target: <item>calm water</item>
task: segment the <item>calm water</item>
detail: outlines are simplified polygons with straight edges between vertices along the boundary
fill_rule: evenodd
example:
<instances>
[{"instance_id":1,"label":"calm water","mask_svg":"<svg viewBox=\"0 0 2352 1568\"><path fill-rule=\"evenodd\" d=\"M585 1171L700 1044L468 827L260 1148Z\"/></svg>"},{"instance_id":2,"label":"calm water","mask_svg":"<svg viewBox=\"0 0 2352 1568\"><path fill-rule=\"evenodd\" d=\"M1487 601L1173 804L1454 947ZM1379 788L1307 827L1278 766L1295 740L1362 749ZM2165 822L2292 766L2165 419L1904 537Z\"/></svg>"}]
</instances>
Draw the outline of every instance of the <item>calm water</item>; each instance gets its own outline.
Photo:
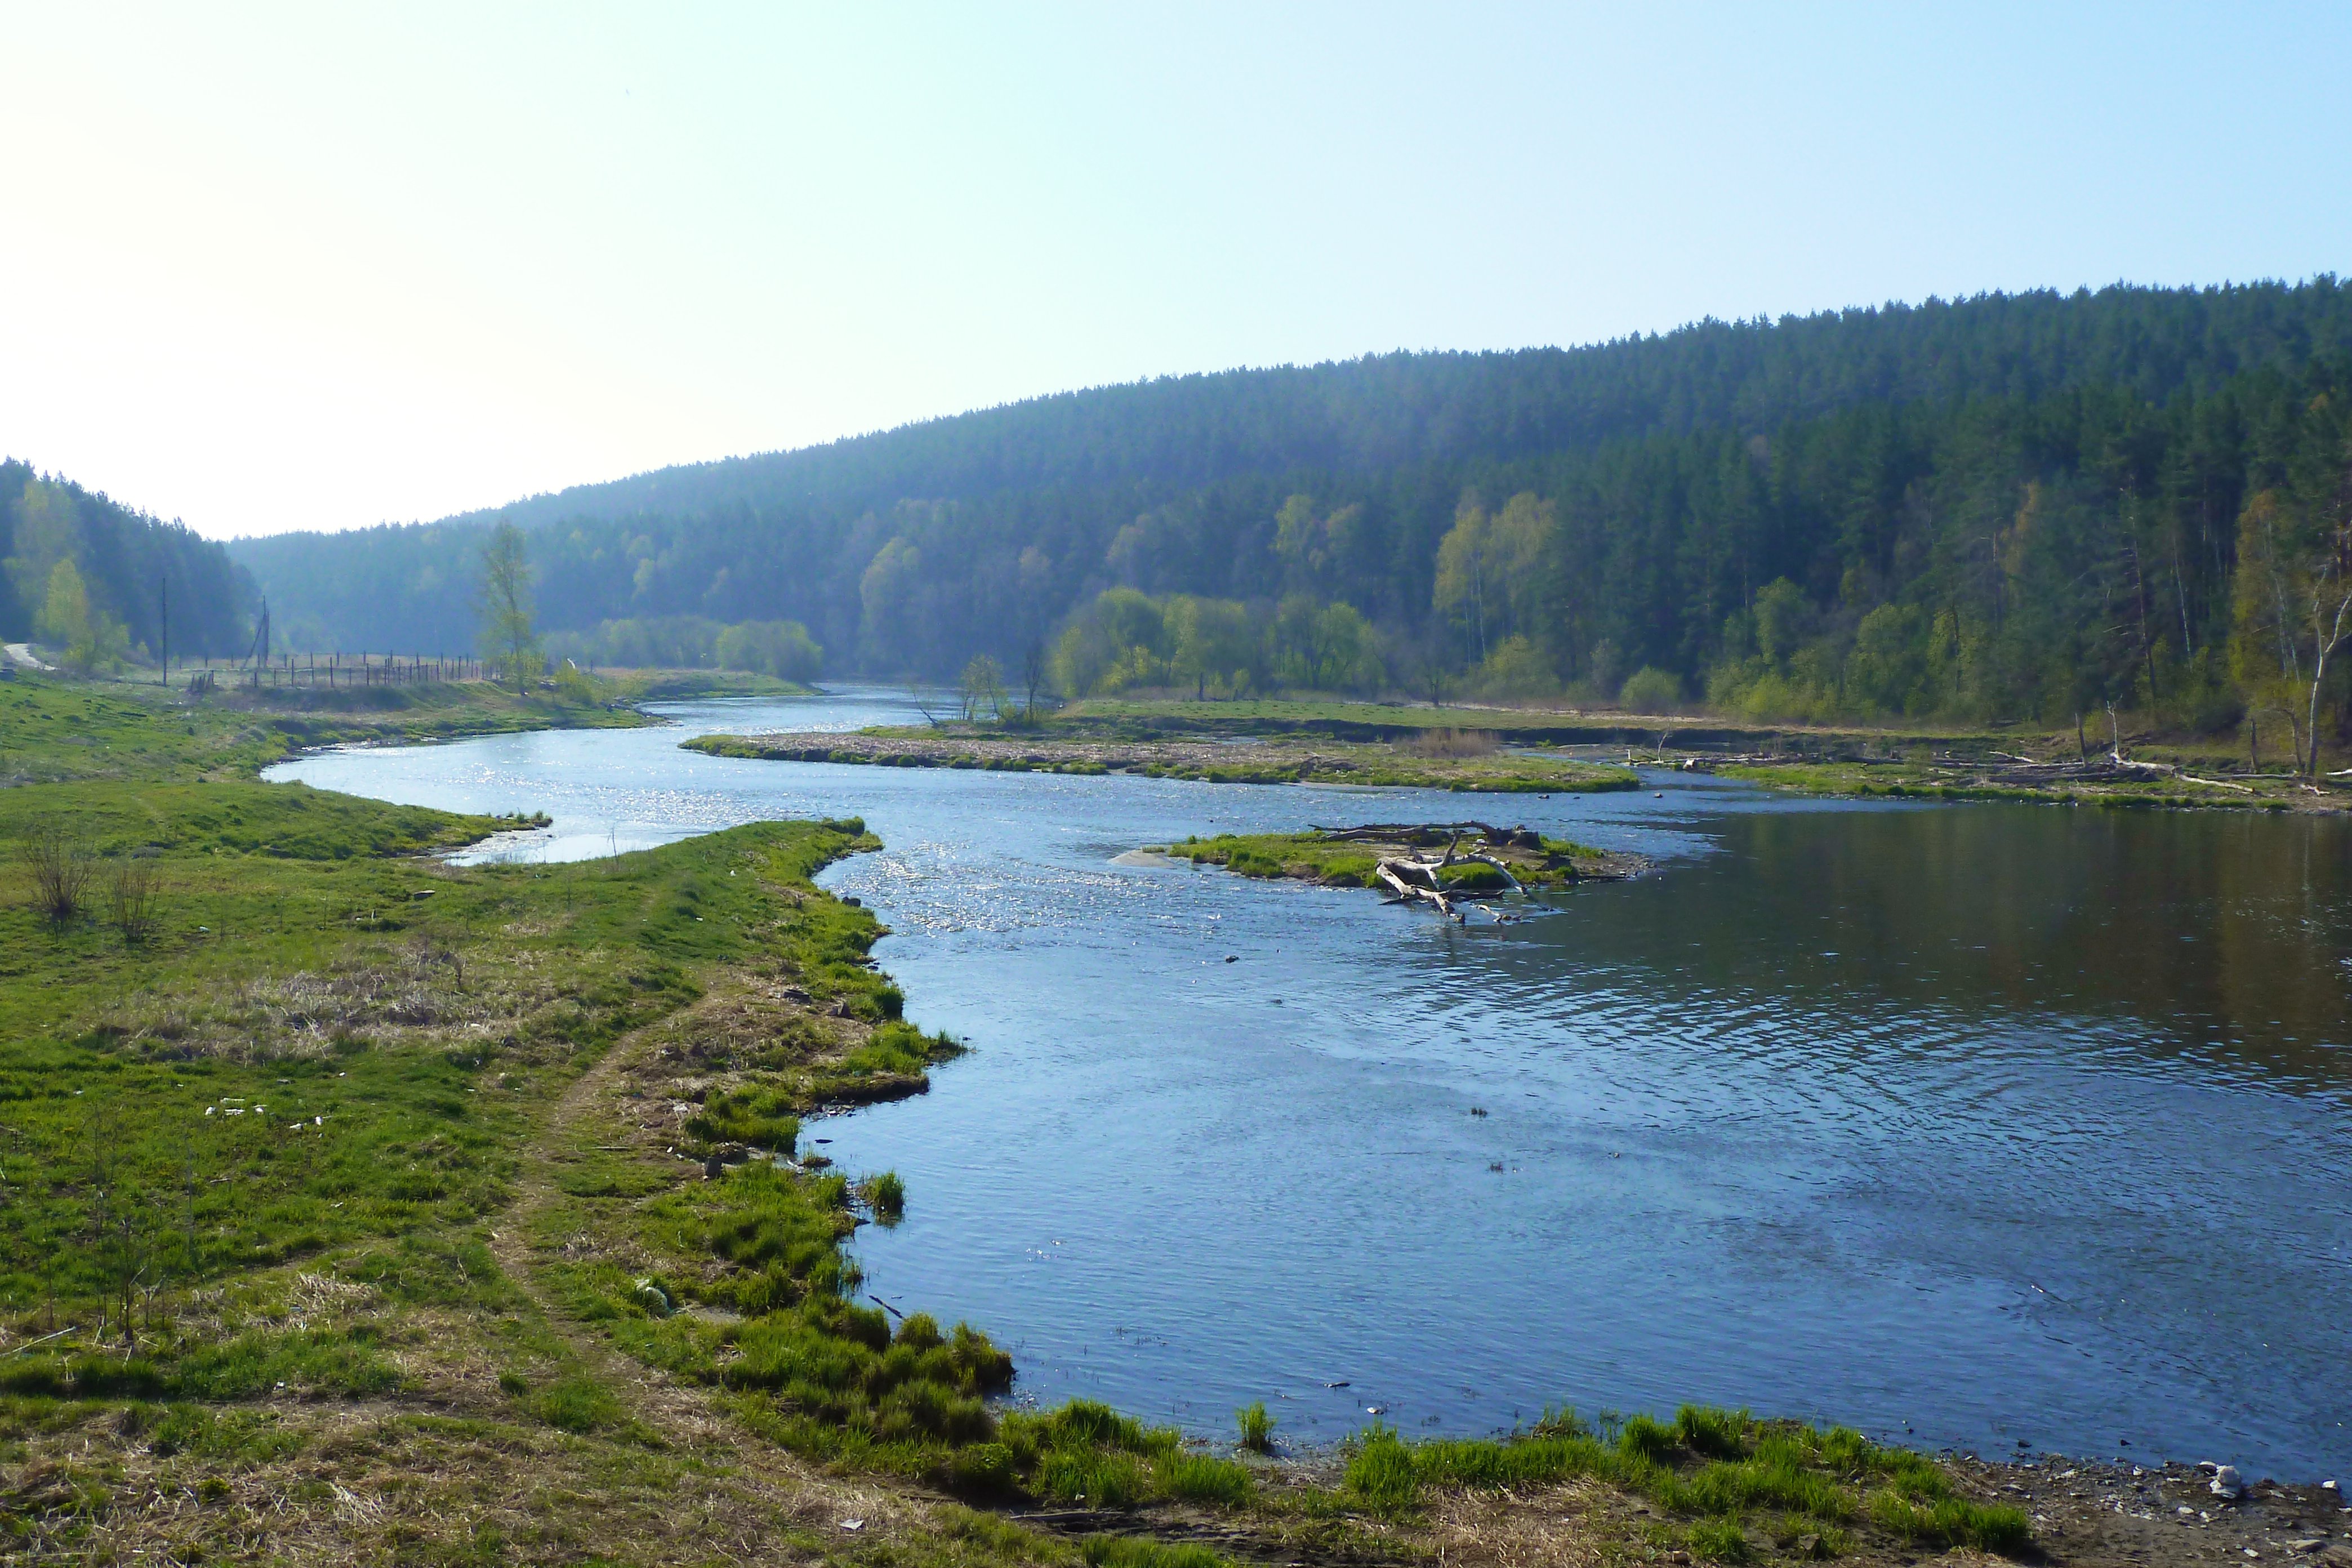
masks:
<instances>
[{"instance_id":1,"label":"calm water","mask_svg":"<svg viewBox=\"0 0 2352 1568\"><path fill-rule=\"evenodd\" d=\"M1292 1437L1335 1438L1381 1411L1406 1430L1476 1433L1532 1417L1549 1402L1633 1411L1696 1399L1835 1421L1932 1446L2232 1460L2259 1473L2307 1478L2352 1467L2352 837L2341 823L2011 806L1888 808L1802 802L1664 778L1638 795L1515 799L742 762L677 751L692 732L842 726L904 716L885 692L673 708L684 729L540 734L316 756L274 771L321 786L457 809L547 809L556 826L499 847L509 857L603 855L761 816L861 814L887 847L826 873L894 928L877 952L908 992L910 1016L974 1045L922 1098L811 1125L841 1163L907 1177L908 1219L856 1244L877 1295L986 1327L1016 1353L1023 1397L1088 1394L1206 1432L1262 1396ZM1467 814L1504 816L1659 860L1642 881L1578 889L1544 920L1463 929L1351 892L1111 863L1123 850L1187 834Z\"/></svg>"}]
</instances>

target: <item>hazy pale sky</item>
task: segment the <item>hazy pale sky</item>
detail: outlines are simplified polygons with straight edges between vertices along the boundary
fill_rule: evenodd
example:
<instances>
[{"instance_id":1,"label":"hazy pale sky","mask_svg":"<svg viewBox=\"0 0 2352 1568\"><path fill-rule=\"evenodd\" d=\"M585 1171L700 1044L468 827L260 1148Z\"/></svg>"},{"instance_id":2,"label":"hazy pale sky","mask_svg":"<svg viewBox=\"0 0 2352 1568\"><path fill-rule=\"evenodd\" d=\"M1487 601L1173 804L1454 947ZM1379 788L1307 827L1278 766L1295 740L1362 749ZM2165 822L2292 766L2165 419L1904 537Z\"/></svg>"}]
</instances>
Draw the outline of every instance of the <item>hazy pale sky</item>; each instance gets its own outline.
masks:
<instances>
[{"instance_id":1,"label":"hazy pale sky","mask_svg":"<svg viewBox=\"0 0 2352 1568\"><path fill-rule=\"evenodd\" d=\"M1056 390L1169 374L1415 349L1572 344L1693 321L2042 286L2211 282L2352 270L2352 6L224 6L9 4L0 10L0 449L215 536L425 518L672 463L786 447Z\"/></svg>"}]
</instances>

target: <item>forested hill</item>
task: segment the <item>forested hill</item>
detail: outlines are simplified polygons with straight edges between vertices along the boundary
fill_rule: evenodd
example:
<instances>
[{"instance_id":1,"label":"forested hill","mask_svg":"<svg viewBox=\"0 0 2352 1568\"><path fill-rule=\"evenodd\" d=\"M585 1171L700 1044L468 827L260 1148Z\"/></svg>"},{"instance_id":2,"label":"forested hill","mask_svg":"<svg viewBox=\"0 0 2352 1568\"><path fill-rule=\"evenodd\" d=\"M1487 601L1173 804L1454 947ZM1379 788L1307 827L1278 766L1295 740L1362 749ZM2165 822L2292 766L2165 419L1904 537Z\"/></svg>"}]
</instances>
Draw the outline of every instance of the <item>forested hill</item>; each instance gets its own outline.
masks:
<instances>
[{"instance_id":1,"label":"forested hill","mask_svg":"<svg viewBox=\"0 0 2352 1568\"><path fill-rule=\"evenodd\" d=\"M867 510L908 498L970 498L1003 491L1143 484L1159 489L1199 487L1251 472L1324 471L1360 474L1434 461L1507 459L1588 447L1606 437L1717 428L1765 431L1862 404L1992 396L2032 398L2072 386L2110 386L2157 403L2181 390L2206 392L2244 369L2352 349L2352 296L2326 283L2310 287L1999 296L1748 323L1709 322L1583 349L1372 356L1347 363L1185 376L1047 396L811 448L675 468L453 518L458 525L504 514L528 528L573 519L688 512L732 504Z\"/></svg>"},{"instance_id":2,"label":"forested hill","mask_svg":"<svg viewBox=\"0 0 2352 1568\"><path fill-rule=\"evenodd\" d=\"M34 641L96 663L161 653L167 612L171 655L242 655L250 638L251 582L220 544L204 540L179 523L163 521L60 479L42 476L23 461L0 461L0 640Z\"/></svg>"},{"instance_id":3,"label":"forested hill","mask_svg":"<svg viewBox=\"0 0 2352 1568\"><path fill-rule=\"evenodd\" d=\"M2254 463L2287 461L2277 421L2339 384L2352 348L2352 298L2325 276L2303 285L2025 294L1687 329L1582 349L1383 356L1335 364L1186 377L1057 395L809 449L679 468L522 501L503 511L532 530L543 617L554 628L665 616L806 622L835 671L950 673L976 651L1013 657L1114 587L1267 604L1291 594L1352 606L1376 626L1390 664L1434 639L1474 674L1516 637L1517 681L1594 684L1654 663L1696 689L1725 664L1764 652L1734 621L1782 578L1801 594L1803 637L1849 649L1863 618L1884 605L2005 629L2019 593L2048 621L2108 608L1998 582L2008 569L2106 583L2128 555L2138 597L2169 596L2174 658L2190 661L2226 630L2237 518ZM234 548L270 593L280 626L346 646L457 647L471 631L467 580L484 512L430 525L246 542ZM2151 663L2153 629L2128 649L2008 649L1997 705L2040 704L2041 659ZM1502 604L1440 559L1448 539L1483 563L1510 561ZM1489 547L1459 525L1524 494L1530 503ZM2007 566L1965 563L2011 534ZM2060 548L2088 552L2064 563L2025 557ZM2012 548L2030 512L2033 550Z\"/></svg>"}]
</instances>

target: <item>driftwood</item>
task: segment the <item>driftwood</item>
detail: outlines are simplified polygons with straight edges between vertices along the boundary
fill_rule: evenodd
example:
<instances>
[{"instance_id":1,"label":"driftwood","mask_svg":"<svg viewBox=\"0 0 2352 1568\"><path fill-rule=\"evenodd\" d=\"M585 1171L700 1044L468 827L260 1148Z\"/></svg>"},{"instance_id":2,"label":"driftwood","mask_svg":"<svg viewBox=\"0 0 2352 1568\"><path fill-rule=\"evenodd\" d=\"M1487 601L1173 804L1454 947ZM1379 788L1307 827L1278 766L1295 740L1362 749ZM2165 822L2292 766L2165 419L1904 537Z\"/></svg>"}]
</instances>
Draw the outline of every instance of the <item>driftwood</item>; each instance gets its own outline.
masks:
<instances>
[{"instance_id":1,"label":"driftwood","mask_svg":"<svg viewBox=\"0 0 2352 1568\"><path fill-rule=\"evenodd\" d=\"M1383 859L1376 864L1375 875L1395 893L1398 902L1426 901L1433 905L1444 915L1459 919L1448 895L1430 879L1431 886L1424 887L1407 880L1404 872L1423 870L1418 863L1395 859Z\"/></svg>"},{"instance_id":2,"label":"driftwood","mask_svg":"<svg viewBox=\"0 0 2352 1568\"><path fill-rule=\"evenodd\" d=\"M1382 858L1375 863L1375 876L1396 893L1398 901L1426 901L1457 921L1465 919L1455 908L1454 896L1446 891L1436 873L1460 860L1487 865L1501 873L1512 891L1524 894L1525 889L1508 865L1489 854L1457 851L1461 834L1456 828L1443 856L1435 859L1398 857ZM1489 842L1512 843L1518 837L1516 831L1501 832L1480 824L1458 825L1478 828ZM1370 836L1374 829L1359 829L1352 835L1331 835L1335 837ZM1392 836L1401 829L1391 827L1385 836ZM1402 832L1427 831L1407 828Z\"/></svg>"}]
</instances>

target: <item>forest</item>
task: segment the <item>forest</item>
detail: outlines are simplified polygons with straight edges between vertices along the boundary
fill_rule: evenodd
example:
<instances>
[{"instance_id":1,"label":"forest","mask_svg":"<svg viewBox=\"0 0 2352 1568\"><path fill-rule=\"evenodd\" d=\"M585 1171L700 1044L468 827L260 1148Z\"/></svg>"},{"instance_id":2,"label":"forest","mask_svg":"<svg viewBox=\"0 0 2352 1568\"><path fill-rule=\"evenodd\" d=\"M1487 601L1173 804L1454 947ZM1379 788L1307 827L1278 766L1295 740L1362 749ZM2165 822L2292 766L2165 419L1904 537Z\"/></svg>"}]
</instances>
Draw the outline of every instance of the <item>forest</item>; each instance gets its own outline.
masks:
<instances>
[{"instance_id":1,"label":"forest","mask_svg":"<svg viewBox=\"0 0 2352 1568\"><path fill-rule=\"evenodd\" d=\"M161 521L61 479L38 474L24 461L0 461L0 640L38 642L84 669L157 659L168 646L172 657L243 655L251 636L252 583L220 544L205 541L179 523Z\"/></svg>"},{"instance_id":2,"label":"forest","mask_svg":"<svg viewBox=\"0 0 2352 1568\"><path fill-rule=\"evenodd\" d=\"M605 622L798 623L834 675L950 677L979 653L1014 671L1045 659L1065 693L1151 683L1210 693L1288 685L1593 700L1699 701L1760 717L1941 715L2060 721L2114 703L2210 731L2267 708L2342 716L2342 676L2325 673L2328 584L2344 579L2352 297L2327 275L2303 283L2000 295L1683 329L1574 350L1381 355L1340 363L1190 376L1053 396L808 449L664 471L438 522L237 543L288 632L322 646L464 647L471 635L468 564L494 515L529 531L543 626L586 635Z\"/></svg>"}]
</instances>

